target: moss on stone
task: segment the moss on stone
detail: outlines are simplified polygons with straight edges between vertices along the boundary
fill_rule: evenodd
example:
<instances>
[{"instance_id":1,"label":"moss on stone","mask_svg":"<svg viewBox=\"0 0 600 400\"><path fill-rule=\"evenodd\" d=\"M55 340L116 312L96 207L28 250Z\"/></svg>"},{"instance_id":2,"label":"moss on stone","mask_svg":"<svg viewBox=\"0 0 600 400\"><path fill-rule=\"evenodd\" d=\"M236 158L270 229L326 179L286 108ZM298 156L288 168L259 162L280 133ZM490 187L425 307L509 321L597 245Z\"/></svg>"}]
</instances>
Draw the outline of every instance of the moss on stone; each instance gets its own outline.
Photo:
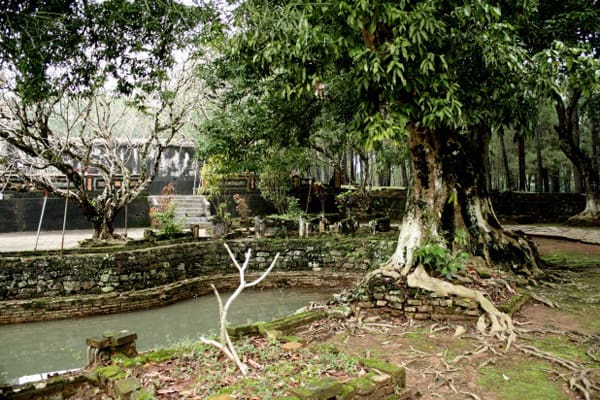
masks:
<instances>
[{"instance_id":1,"label":"moss on stone","mask_svg":"<svg viewBox=\"0 0 600 400\"><path fill-rule=\"evenodd\" d=\"M133 377L129 377L124 379L119 380L114 383L114 390L116 395L122 398L126 398L132 393L140 388L141 388L141 384L139 380Z\"/></svg>"},{"instance_id":2,"label":"moss on stone","mask_svg":"<svg viewBox=\"0 0 600 400\"><path fill-rule=\"evenodd\" d=\"M343 385L342 390L336 397L336 400L350 400L354 399L355 392L355 388L349 384L345 384L347 385Z\"/></svg>"},{"instance_id":3,"label":"moss on stone","mask_svg":"<svg viewBox=\"0 0 600 400\"><path fill-rule=\"evenodd\" d=\"M342 383L332 378L322 378L308 383L305 387L295 389L291 392L302 399L311 400L326 400L334 398L341 392L343 387Z\"/></svg>"},{"instance_id":4,"label":"moss on stone","mask_svg":"<svg viewBox=\"0 0 600 400\"><path fill-rule=\"evenodd\" d=\"M227 327L228 335L236 337L247 336L253 334L259 334L258 323L253 323L253 324L230 326Z\"/></svg>"},{"instance_id":5,"label":"moss on stone","mask_svg":"<svg viewBox=\"0 0 600 400\"><path fill-rule=\"evenodd\" d=\"M281 342L288 343L292 342L305 343L306 343L306 339L303 338L299 336L283 336L279 338L280 343Z\"/></svg>"},{"instance_id":6,"label":"moss on stone","mask_svg":"<svg viewBox=\"0 0 600 400\"><path fill-rule=\"evenodd\" d=\"M118 365L113 364L104 367L100 367L93 370L98 374L101 384L108 380L116 381L117 380L123 379L127 376L126 371L119 367Z\"/></svg>"},{"instance_id":7,"label":"moss on stone","mask_svg":"<svg viewBox=\"0 0 600 400\"><path fill-rule=\"evenodd\" d=\"M144 362L158 362L165 361L172 358L176 353L176 350L172 349L161 349L154 351L145 354L141 357L146 361Z\"/></svg>"},{"instance_id":8,"label":"moss on stone","mask_svg":"<svg viewBox=\"0 0 600 400\"><path fill-rule=\"evenodd\" d=\"M300 326L306 325L315 321L326 317L326 312L319 310L312 310L296 314L295 314L281 318L275 319L269 322L257 323L259 333L264 335L267 330L275 329L287 333Z\"/></svg>"},{"instance_id":9,"label":"moss on stone","mask_svg":"<svg viewBox=\"0 0 600 400\"><path fill-rule=\"evenodd\" d=\"M348 384L353 387L354 391L357 395L365 396L371 393L375 390L377 385L370 379L370 375L368 373L365 377L361 377L352 379Z\"/></svg>"},{"instance_id":10,"label":"moss on stone","mask_svg":"<svg viewBox=\"0 0 600 400\"><path fill-rule=\"evenodd\" d=\"M359 358L358 361L360 364L366 368L375 369L390 375L395 385L403 387L405 386L405 376L406 372L404 368L400 366L383 361L379 359L371 358Z\"/></svg>"},{"instance_id":11,"label":"moss on stone","mask_svg":"<svg viewBox=\"0 0 600 400\"><path fill-rule=\"evenodd\" d=\"M498 307L500 311L501 311L511 316L520 310L531 298L531 297L527 292L523 290L519 290L519 294L513 296L506 302Z\"/></svg>"}]
</instances>

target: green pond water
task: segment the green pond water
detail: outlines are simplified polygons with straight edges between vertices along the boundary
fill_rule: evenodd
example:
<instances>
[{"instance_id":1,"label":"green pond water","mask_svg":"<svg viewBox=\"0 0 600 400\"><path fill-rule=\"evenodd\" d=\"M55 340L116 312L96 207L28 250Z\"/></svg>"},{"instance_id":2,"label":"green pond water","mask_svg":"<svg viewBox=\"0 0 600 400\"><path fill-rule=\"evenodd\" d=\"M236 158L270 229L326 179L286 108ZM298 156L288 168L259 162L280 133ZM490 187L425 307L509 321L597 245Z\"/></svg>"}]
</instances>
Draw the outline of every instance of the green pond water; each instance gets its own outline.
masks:
<instances>
[{"instance_id":1,"label":"green pond water","mask_svg":"<svg viewBox=\"0 0 600 400\"><path fill-rule=\"evenodd\" d=\"M129 330L138 334L137 349L141 351L162 347L186 340L196 340L203 334L218 330L218 308L216 299L212 294L194 299L155 309L134 312L55 321L0 326L0 382L23 383L29 378L17 379L20 377L49 372L80 368L86 364L86 351L85 338L93 336L97 336L108 330L112 331ZM254 290L244 291L234 302L229 311L228 321L232 324L240 324L268 320L291 313L313 301L318 302L326 301L331 294L321 289L288 289Z\"/></svg>"}]
</instances>

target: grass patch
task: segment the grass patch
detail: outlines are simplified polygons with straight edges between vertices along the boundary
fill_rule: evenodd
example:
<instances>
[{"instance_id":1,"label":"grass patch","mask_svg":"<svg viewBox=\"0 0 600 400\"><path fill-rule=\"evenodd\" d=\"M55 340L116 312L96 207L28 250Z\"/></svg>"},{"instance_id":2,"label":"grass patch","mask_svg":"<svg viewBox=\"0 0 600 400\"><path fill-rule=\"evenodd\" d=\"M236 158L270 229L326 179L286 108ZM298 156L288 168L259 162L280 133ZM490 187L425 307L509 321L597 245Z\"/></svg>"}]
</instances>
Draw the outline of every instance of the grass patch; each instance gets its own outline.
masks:
<instances>
[{"instance_id":1,"label":"grass patch","mask_svg":"<svg viewBox=\"0 0 600 400\"><path fill-rule=\"evenodd\" d=\"M529 359L518 361L500 360L494 366L481 368L479 372L478 384L487 391L494 394L498 400L564 400L569 398L563 391L559 383L551 382L552 375L548 372L553 367L547 363L535 361Z\"/></svg>"},{"instance_id":2,"label":"grass patch","mask_svg":"<svg viewBox=\"0 0 600 400\"><path fill-rule=\"evenodd\" d=\"M574 361L583 362L589 361L589 357L586 353L586 349L572 342L566 336L553 335L549 335L537 340L531 342L532 345L542 351L559 357Z\"/></svg>"},{"instance_id":3,"label":"grass patch","mask_svg":"<svg viewBox=\"0 0 600 400\"><path fill-rule=\"evenodd\" d=\"M469 341L462 338L453 338L448 332L436 333L431 334L429 329L420 329L418 328L402 336L417 350L434 354L442 352L445 352L444 359L449 361L468 350L472 350L472 345Z\"/></svg>"},{"instance_id":4,"label":"grass patch","mask_svg":"<svg viewBox=\"0 0 600 400\"><path fill-rule=\"evenodd\" d=\"M263 399L271 399L287 395L291 389L299 386L303 383L327 376L354 376L362 369L357 360L331 346L313 346L293 352L283 351L278 343L260 338L243 338L238 344L238 350L242 358L246 357L253 360L263 367L259 374L242 377L232 373L231 384L226 387L220 387L221 383L212 381L210 375L217 373L222 367L219 362L215 364L211 357L205 357L204 368L207 373L200 373L198 377L198 385L204 388L206 395L217 394L230 394L238 398L249 398L253 396Z\"/></svg>"},{"instance_id":5,"label":"grass patch","mask_svg":"<svg viewBox=\"0 0 600 400\"><path fill-rule=\"evenodd\" d=\"M364 367L360 361L330 344L319 344L291 351L284 350L278 341L257 337L244 337L236 341L236 348L241 359L252 361L252 367L248 376L242 376L233 364L224 358L220 352L211 346L187 343L174 349L164 349L141 355L133 359L116 358L115 365L107 367L123 374L128 373L141 380L143 388L150 393L178 393L184 396L192 394L204 398L214 395L231 395L237 398L246 398L275 399L288 395L308 382L320 380L325 377L345 380L349 380L366 374L369 367Z\"/></svg>"},{"instance_id":6,"label":"grass patch","mask_svg":"<svg viewBox=\"0 0 600 400\"><path fill-rule=\"evenodd\" d=\"M572 267L579 267L600 266L600 262L596 255L591 255L573 251L574 252L569 252L559 251L561 252L556 252L541 254L542 260L547 262L551 264Z\"/></svg>"}]
</instances>

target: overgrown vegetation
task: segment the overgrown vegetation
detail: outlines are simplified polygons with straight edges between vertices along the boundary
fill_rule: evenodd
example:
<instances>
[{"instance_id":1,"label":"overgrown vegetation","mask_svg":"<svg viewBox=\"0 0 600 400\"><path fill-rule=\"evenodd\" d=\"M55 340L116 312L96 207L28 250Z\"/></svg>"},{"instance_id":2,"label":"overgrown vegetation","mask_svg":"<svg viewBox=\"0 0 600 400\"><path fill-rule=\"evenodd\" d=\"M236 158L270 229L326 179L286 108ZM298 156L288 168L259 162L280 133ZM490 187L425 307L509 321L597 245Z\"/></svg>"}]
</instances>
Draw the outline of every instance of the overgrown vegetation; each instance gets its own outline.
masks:
<instances>
[{"instance_id":1,"label":"overgrown vegetation","mask_svg":"<svg viewBox=\"0 0 600 400\"><path fill-rule=\"evenodd\" d=\"M182 232L182 220L175 217L176 202L172 197L175 193L175 188L171 182L162 189L162 196L159 200L158 205L150 208L149 213L151 220L152 226L159 231L159 234L169 237Z\"/></svg>"}]
</instances>

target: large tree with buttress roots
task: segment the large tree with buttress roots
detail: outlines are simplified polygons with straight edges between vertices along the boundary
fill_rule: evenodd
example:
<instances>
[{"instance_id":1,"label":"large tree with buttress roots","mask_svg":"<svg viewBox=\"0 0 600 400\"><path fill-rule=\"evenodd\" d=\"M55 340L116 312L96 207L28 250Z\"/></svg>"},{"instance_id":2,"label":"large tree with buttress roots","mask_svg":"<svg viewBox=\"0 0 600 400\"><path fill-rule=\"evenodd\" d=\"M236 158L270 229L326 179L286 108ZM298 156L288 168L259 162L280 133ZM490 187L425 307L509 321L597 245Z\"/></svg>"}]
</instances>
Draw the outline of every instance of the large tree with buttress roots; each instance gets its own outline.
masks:
<instances>
[{"instance_id":1,"label":"large tree with buttress roots","mask_svg":"<svg viewBox=\"0 0 600 400\"><path fill-rule=\"evenodd\" d=\"M409 285L442 293L474 298L480 303L490 318L492 331L513 333L510 318L499 312L481 293L436 277L430 267L414 254L427 243L450 250L458 227L466 231L465 250L490 266L529 276L539 272L539 259L535 246L521 235L505 231L495 216L490 199L489 174L487 168L488 144L494 128L508 117L524 118L529 70L528 55L520 41L515 27L534 7L529 1L503 1L497 2L432 0L309 2L247 0L234 11L237 24L225 54L230 67L254 86L274 87L278 90L262 90L270 96L280 96L282 104L291 99L313 97L314 102L352 104L351 112L345 107L344 125L375 142L395 138L400 129L409 148L412 176L406 213L401 225L397 247L389 262L367 276L366 281L380 274L405 279Z\"/></svg>"}]
</instances>

